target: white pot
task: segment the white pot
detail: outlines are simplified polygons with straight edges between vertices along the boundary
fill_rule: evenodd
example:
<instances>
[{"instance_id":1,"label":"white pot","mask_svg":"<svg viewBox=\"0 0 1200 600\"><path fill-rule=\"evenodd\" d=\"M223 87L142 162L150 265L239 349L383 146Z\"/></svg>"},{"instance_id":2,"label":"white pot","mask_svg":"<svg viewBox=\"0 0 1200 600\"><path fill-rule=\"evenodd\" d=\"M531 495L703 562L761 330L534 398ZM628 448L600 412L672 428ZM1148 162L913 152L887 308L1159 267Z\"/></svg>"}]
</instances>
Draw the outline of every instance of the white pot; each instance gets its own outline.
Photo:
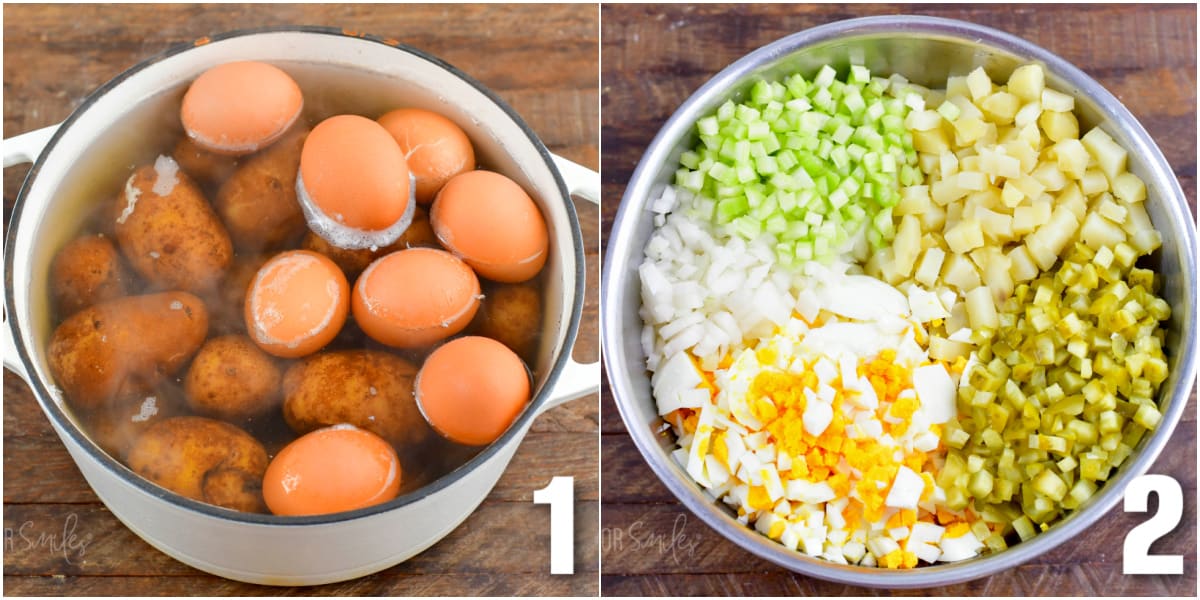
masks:
<instances>
[{"instance_id":1,"label":"white pot","mask_svg":"<svg viewBox=\"0 0 1200 600\"><path fill-rule=\"evenodd\" d=\"M565 401L596 393L599 385L599 363L579 364L569 358L582 311L585 266L581 234L570 193L598 202L599 175L551 154L512 109L478 83L439 59L392 42L321 28L304 27L231 33L174 49L139 64L98 89L63 124L5 141L5 165L36 160L17 199L6 243L5 267L7 326L4 364L28 382L44 411L92 488L112 513L149 544L185 563L218 576L256 584L311 585L356 578L395 565L431 546L458 526L490 492L536 416ZM534 370L539 375L532 404L501 438L461 467L426 486L386 504L337 515L298 518L240 513L189 500L145 481L105 453L79 430L77 419L66 406L47 369L45 350L52 328L47 280L53 254L77 231L87 206L94 206L96 190L113 189L112 178L122 177L117 166L144 159L145 137L170 103L177 103L188 82L213 65L247 59L297 65L302 86L304 77L343 77L337 84L370 82L369 91L361 94L365 110L411 105L435 110L457 122L472 139L481 162L511 177L532 193L546 218L553 243L547 264L543 340Z\"/></svg>"}]
</instances>

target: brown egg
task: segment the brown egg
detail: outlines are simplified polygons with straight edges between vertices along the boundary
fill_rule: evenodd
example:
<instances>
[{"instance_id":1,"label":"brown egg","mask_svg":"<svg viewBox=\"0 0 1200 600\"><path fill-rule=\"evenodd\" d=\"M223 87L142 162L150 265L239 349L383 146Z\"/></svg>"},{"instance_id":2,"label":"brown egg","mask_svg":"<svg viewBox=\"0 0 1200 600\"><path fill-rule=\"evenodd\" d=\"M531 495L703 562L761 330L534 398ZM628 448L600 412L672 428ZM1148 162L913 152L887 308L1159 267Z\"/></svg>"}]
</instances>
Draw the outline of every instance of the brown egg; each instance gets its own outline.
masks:
<instances>
[{"instance_id":1,"label":"brown egg","mask_svg":"<svg viewBox=\"0 0 1200 600\"><path fill-rule=\"evenodd\" d=\"M547 226L536 204L520 186L505 176L490 171L472 171L455 176L443 187L431 209L431 224L442 245L463 259L481 276L495 281L514 283L530 280L541 270L547 258L548 242Z\"/></svg>"},{"instance_id":2,"label":"brown egg","mask_svg":"<svg viewBox=\"0 0 1200 600\"><path fill-rule=\"evenodd\" d=\"M357 115L338 115L325 120L316 126L305 141L301 154L297 193L310 228L332 244L342 248L382 247L391 243L409 226L415 205L410 199L411 190L409 168L400 147L386 130L374 121Z\"/></svg>"},{"instance_id":3,"label":"brown egg","mask_svg":"<svg viewBox=\"0 0 1200 600\"><path fill-rule=\"evenodd\" d=\"M367 335L379 342L396 347L409 348L427 345L456 334L468 325L478 309L480 297L480 284L473 271L459 259L445 251L425 248L414 248L389 254L373 262L356 281L351 307L356 321Z\"/></svg>"},{"instance_id":4,"label":"brown egg","mask_svg":"<svg viewBox=\"0 0 1200 600\"><path fill-rule=\"evenodd\" d=\"M294 250L279 254L264 264L255 277L246 295L245 316L248 331L252 340L265 351L278 357L295 358L311 354L328 344L341 329L347 316L349 300L349 286L341 270L328 257L306 250Z\"/></svg>"},{"instance_id":5,"label":"brown egg","mask_svg":"<svg viewBox=\"0 0 1200 600\"><path fill-rule=\"evenodd\" d=\"M473 147L465 132L449 119L431 111L414 108L404 108L390 111L377 120L394 138L407 158L408 164L416 180L416 198L419 203L426 204L432 203L437 193L451 177L475 169L475 157Z\"/></svg>"},{"instance_id":6,"label":"brown egg","mask_svg":"<svg viewBox=\"0 0 1200 600\"><path fill-rule=\"evenodd\" d=\"M230 155L245 155L265 147L283 134L299 116L303 105L302 93L293 79L279 68L265 63L252 61L239 61L216 66L203 73L191 84L182 101L181 117L185 130L198 146L216 153Z\"/></svg>"},{"instance_id":7,"label":"brown egg","mask_svg":"<svg viewBox=\"0 0 1200 600\"><path fill-rule=\"evenodd\" d=\"M418 405L431 426L446 438L466 445L487 445L501 436L529 402L531 386L525 366L513 352L501 343L486 337L469 336L453 340L435 350L426 360L417 376L415 391Z\"/></svg>"},{"instance_id":8,"label":"brown egg","mask_svg":"<svg viewBox=\"0 0 1200 600\"><path fill-rule=\"evenodd\" d=\"M295 516L329 514L362 508L386 502L398 496L401 482L401 466L395 450L379 436L349 424L340 424L308 433L285 447L270 463L263 477L263 496L268 507L273 514Z\"/></svg>"}]
</instances>

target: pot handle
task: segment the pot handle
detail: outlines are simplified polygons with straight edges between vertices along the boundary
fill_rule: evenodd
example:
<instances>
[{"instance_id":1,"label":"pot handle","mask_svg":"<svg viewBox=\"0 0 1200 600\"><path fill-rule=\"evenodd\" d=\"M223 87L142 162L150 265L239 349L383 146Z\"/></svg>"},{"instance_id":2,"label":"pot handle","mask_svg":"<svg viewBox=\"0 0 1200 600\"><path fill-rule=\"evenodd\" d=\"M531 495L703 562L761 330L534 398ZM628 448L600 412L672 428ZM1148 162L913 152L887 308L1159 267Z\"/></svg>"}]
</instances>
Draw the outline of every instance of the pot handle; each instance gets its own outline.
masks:
<instances>
[{"instance_id":1,"label":"pot handle","mask_svg":"<svg viewBox=\"0 0 1200 600\"><path fill-rule=\"evenodd\" d=\"M4 168L24 163L31 163L35 161L42 150L59 128L59 123L3 140L3 164Z\"/></svg>"},{"instance_id":2,"label":"pot handle","mask_svg":"<svg viewBox=\"0 0 1200 600\"><path fill-rule=\"evenodd\" d=\"M553 159L568 188L571 195L580 197L595 204L600 204L600 177L599 173L560 156L552 154Z\"/></svg>"},{"instance_id":3,"label":"pot handle","mask_svg":"<svg viewBox=\"0 0 1200 600\"><path fill-rule=\"evenodd\" d=\"M599 361L584 364L569 358L549 394L549 400L542 406L539 415L544 413L569 401L595 394L599 391L601 375L600 365Z\"/></svg>"}]
</instances>

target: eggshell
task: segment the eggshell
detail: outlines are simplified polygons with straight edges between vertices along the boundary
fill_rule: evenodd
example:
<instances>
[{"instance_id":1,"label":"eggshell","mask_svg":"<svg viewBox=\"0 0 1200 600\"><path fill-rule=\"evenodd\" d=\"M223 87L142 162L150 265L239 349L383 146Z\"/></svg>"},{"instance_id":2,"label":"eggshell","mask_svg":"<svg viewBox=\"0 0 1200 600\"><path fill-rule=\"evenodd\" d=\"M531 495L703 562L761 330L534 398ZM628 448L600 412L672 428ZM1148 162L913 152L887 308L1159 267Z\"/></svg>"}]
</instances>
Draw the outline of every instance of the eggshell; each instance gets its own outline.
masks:
<instances>
[{"instance_id":1,"label":"eggshell","mask_svg":"<svg viewBox=\"0 0 1200 600\"><path fill-rule=\"evenodd\" d=\"M524 365L514 353L501 343L486 337L469 336L453 340L435 350L426 360L417 376L416 385L417 402L427 420L434 429L450 440L467 445L486 445L497 439L510 426L530 400L530 380Z\"/></svg>"},{"instance_id":2,"label":"eggshell","mask_svg":"<svg viewBox=\"0 0 1200 600\"><path fill-rule=\"evenodd\" d=\"M353 426L342 424L311 432L299 438L281 450L271 462L263 478L263 496L270 511L277 515L296 516L326 514L358 509L386 502L398 496L401 480L401 466L395 450L379 436Z\"/></svg>"},{"instance_id":3,"label":"eggshell","mask_svg":"<svg viewBox=\"0 0 1200 600\"><path fill-rule=\"evenodd\" d=\"M495 281L514 283L530 280L541 270L547 258L548 232L543 216L530 196L514 181L497 173L486 171L472 171L458 175L445 184L431 208L431 224L442 245L461 257L481 276Z\"/></svg>"},{"instance_id":4,"label":"eggshell","mask_svg":"<svg viewBox=\"0 0 1200 600\"><path fill-rule=\"evenodd\" d=\"M252 153L268 145L283 134L300 114L303 104L301 89L288 74L273 65L254 61L239 61L216 66L201 74L189 87L182 100L181 119L187 134L202 148L216 153L236 156Z\"/></svg>"},{"instance_id":5,"label":"eggshell","mask_svg":"<svg viewBox=\"0 0 1200 600\"><path fill-rule=\"evenodd\" d=\"M394 138L405 155L411 170L416 179L416 199L421 204L431 204L437 193L448 180L457 175L475 169L475 157L473 147L465 132L449 119L431 111L414 108L404 108L390 111L377 120Z\"/></svg>"},{"instance_id":6,"label":"eggshell","mask_svg":"<svg viewBox=\"0 0 1200 600\"><path fill-rule=\"evenodd\" d=\"M356 321L367 335L379 342L395 347L408 348L428 345L458 333L468 325L478 309L480 298L480 283L473 271L459 259L445 251L427 248L412 248L387 255L371 263L356 281L351 309Z\"/></svg>"},{"instance_id":7,"label":"eggshell","mask_svg":"<svg viewBox=\"0 0 1200 600\"><path fill-rule=\"evenodd\" d=\"M347 316L349 300L349 286L341 270L329 259L321 254L304 250L293 250L276 255L260 268L246 295L245 318L249 336L265 351L279 357L294 358L311 354L329 343L341 329Z\"/></svg>"},{"instance_id":8,"label":"eggshell","mask_svg":"<svg viewBox=\"0 0 1200 600\"><path fill-rule=\"evenodd\" d=\"M340 115L326 119L316 126L305 141L301 154L298 186L302 186L304 195L324 216L345 227L369 232L389 229L409 212L410 183L407 162L401 149L386 129L374 121L357 115ZM342 247L349 247L338 240L329 240Z\"/></svg>"}]
</instances>

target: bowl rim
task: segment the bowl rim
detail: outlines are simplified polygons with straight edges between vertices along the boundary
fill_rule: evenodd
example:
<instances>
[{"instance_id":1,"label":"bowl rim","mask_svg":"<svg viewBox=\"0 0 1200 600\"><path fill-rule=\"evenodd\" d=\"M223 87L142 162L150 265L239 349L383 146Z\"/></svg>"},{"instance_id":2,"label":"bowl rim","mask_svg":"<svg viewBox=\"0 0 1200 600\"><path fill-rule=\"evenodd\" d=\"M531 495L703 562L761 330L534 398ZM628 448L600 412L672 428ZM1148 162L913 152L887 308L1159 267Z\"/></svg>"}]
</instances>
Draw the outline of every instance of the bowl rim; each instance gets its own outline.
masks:
<instances>
[{"instance_id":1,"label":"bowl rim","mask_svg":"<svg viewBox=\"0 0 1200 600\"><path fill-rule=\"evenodd\" d=\"M684 506L722 536L755 555L787 569L834 582L871 587L918 588L952 584L982 577L1026 562L1084 531L1116 505L1130 480L1145 473L1167 443L1186 406L1196 371L1195 319L1181 337L1181 354L1177 383L1162 423L1118 474L1100 489L1098 501L1059 520L1051 530L1001 551L961 562L945 563L905 571L842 565L793 551L732 519L715 501L685 475L656 440L651 428L637 421L634 405L635 387L626 372L639 367L625 360L620 326L625 316L621 307L628 292L619 288L638 284L627 267L633 241L631 231L638 215L633 206L652 192L655 174L669 158L674 143L687 133L705 101L728 94L745 75L784 56L836 39L888 35L925 35L973 43L1044 65L1047 70L1076 86L1077 94L1092 99L1103 116L1121 123L1143 157L1142 165L1167 184L1160 189L1161 200L1182 224L1184 239L1178 240L1182 248L1195 247L1196 234L1180 184L1157 145L1127 108L1091 77L1067 61L1032 42L997 29L957 19L911 15L886 15L834 21L795 32L752 50L711 77L674 111L647 147L627 185L609 234L602 275L602 354L610 390L626 428L642 456L658 478ZM1181 273L1192 278L1185 295L1195 286L1195 256L1185 251Z\"/></svg>"},{"instance_id":2,"label":"bowl rim","mask_svg":"<svg viewBox=\"0 0 1200 600\"><path fill-rule=\"evenodd\" d=\"M580 223L568 189L548 149L528 124L499 96L481 83L449 63L429 53L386 37L327 26L283 25L230 30L174 45L126 69L90 93L60 125L29 170L15 201L5 242L4 272L7 324L17 341L15 345L18 358L30 374L28 383L37 401L60 435L66 435L93 460L120 479L144 493L182 509L219 520L252 525L295 527L328 525L362 519L388 512L425 500L452 486L493 459L511 444L522 440L528 426L550 399L555 383L570 360L579 329L584 301L586 267ZM574 261L575 283L569 310L564 307L562 318L566 323L562 348L547 371L545 382L514 422L502 435L463 464L429 483L385 503L338 513L308 516L283 516L235 511L188 498L148 481L105 452L75 425L31 366L32 358L23 341L22 326L17 312L13 270L15 262L11 248L21 227L23 210L28 202L27 195L44 162L64 133L99 99L145 68L197 47L235 38L278 33L293 33L351 39L380 44L424 60L470 85L501 109L526 136L551 174L565 206Z\"/></svg>"}]
</instances>

